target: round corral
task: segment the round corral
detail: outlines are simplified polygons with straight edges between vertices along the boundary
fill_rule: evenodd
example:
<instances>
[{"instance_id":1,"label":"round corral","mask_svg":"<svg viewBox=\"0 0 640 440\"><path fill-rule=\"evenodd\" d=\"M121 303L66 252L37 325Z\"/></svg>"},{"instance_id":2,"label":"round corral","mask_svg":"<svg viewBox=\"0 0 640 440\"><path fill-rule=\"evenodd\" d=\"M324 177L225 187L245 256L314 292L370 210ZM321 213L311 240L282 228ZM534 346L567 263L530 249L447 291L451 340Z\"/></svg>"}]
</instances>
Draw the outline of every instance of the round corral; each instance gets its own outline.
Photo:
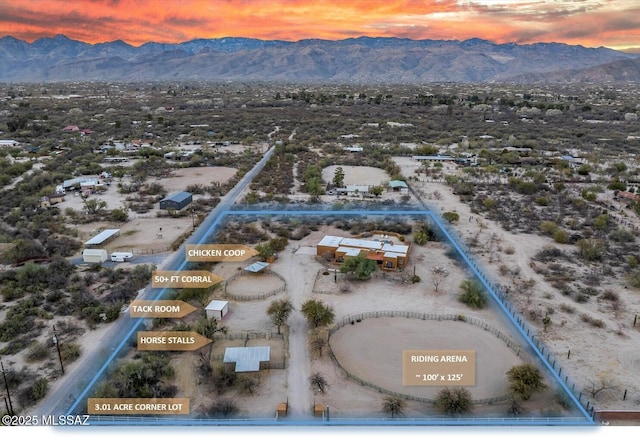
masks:
<instances>
[{"instance_id":1,"label":"round corral","mask_svg":"<svg viewBox=\"0 0 640 440\"><path fill-rule=\"evenodd\" d=\"M286 290L286 284L282 277L271 271L266 273L250 274L243 273L226 281L225 292L226 297L241 301L262 300Z\"/></svg>"},{"instance_id":2,"label":"round corral","mask_svg":"<svg viewBox=\"0 0 640 440\"><path fill-rule=\"evenodd\" d=\"M330 345L335 357L344 370L366 383L393 392L425 399L434 399L443 386L403 386L403 350L475 350L475 386L464 386L472 395L473 400L498 399L509 394L506 372L512 367L523 363L515 348L510 348L504 340L499 338L489 329L460 320L452 320L408 319L404 317L379 317L352 321L354 325L346 325L334 332L330 338ZM456 383L451 383L450 387L455 387Z\"/></svg>"}]
</instances>

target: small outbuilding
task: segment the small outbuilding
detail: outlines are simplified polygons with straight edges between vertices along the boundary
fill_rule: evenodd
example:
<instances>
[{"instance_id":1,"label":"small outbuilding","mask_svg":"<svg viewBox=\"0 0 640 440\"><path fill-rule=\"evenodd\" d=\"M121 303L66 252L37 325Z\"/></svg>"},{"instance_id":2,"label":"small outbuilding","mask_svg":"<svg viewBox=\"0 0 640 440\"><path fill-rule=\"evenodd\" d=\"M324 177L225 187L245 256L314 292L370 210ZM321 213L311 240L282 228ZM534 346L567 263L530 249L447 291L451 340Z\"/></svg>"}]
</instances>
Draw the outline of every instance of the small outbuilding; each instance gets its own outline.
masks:
<instances>
[{"instance_id":1,"label":"small outbuilding","mask_svg":"<svg viewBox=\"0 0 640 440\"><path fill-rule=\"evenodd\" d=\"M83 262L92 264L96 263L100 264L108 259L108 253L106 249L95 249L88 248L90 249L84 249L82 256L83 256Z\"/></svg>"},{"instance_id":2,"label":"small outbuilding","mask_svg":"<svg viewBox=\"0 0 640 440\"><path fill-rule=\"evenodd\" d=\"M160 206L159 207L166 210L171 209L178 211L189 205L192 201L192 194L185 191L181 191L172 194L166 197L159 202Z\"/></svg>"},{"instance_id":3,"label":"small outbuilding","mask_svg":"<svg viewBox=\"0 0 640 440\"><path fill-rule=\"evenodd\" d=\"M228 312L228 301L218 300L212 300L205 308L205 312L207 319L215 318L219 320L223 319Z\"/></svg>"},{"instance_id":4,"label":"small outbuilding","mask_svg":"<svg viewBox=\"0 0 640 440\"><path fill-rule=\"evenodd\" d=\"M267 262L256 262L244 268L244 270L248 272L255 273L259 273L265 271L265 269L271 264Z\"/></svg>"},{"instance_id":5,"label":"small outbuilding","mask_svg":"<svg viewBox=\"0 0 640 440\"><path fill-rule=\"evenodd\" d=\"M402 193L408 193L408 186L405 181L397 180L393 180L389 182L389 187L394 191L398 191Z\"/></svg>"}]
</instances>

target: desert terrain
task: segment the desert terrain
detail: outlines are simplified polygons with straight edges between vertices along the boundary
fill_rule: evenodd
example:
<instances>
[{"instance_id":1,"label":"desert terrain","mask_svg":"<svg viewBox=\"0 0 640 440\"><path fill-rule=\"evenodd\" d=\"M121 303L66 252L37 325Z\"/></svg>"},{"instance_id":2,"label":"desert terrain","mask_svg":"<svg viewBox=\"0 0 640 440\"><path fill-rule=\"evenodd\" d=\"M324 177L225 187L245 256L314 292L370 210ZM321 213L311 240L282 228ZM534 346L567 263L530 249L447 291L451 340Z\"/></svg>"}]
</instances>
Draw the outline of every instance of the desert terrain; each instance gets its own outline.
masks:
<instances>
[{"instance_id":1,"label":"desert terrain","mask_svg":"<svg viewBox=\"0 0 640 440\"><path fill-rule=\"evenodd\" d=\"M259 385L251 394L234 391L224 397L233 399L240 410L238 417L272 418L278 404L287 401L289 405L288 418L313 418L313 403L319 403L331 407L331 417L385 417L382 407L384 395L347 377L345 371L386 390L418 397L408 401L402 416L419 418L435 414L431 404L419 402L419 398L433 398L435 387L414 387L409 391L399 383L398 349L460 348L466 346L478 351L478 383L470 390L477 400L503 397L507 391L503 375L509 366L536 358L496 306L472 311L458 301L459 284L474 275L458 260L452 258L447 243L431 242L424 246L415 246L409 264L421 282L409 283L407 273L382 277L379 271L370 281L347 280L344 275L324 275L328 264L315 257L315 246L324 234L345 235L344 231L327 226L298 241L292 239L270 268L278 277L262 274L239 278L228 284L228 291L236 295L258 295L279 287L282 278L286 283L286 290L259 301L230 300L230 313L222 322L231 333L257 332L271 337L246 341L222 338L215 343L215 360L221 356L223 347L245 343L271 345L275 359L285 361L286 368L256 372ZM579 313L561 313L565 299L542 281L529 263L547 239L535 234L513 234L473 213L443 182L415 181L410 185L437 215L447 211L459 212L460 220L448 228L463 244L472 238L482 243L498 243L493 252L478 252L473 254L485 276L500 286L513 283L515 278L501 275L500 265L518 267L519 279L538 279L527 298L512 297L513 305L523 311L531 300L553 310L552 325L543 330L540 320L526 323L560 362L567 377L596 409L636 409L640 401L640 379L634 374L640 362L638 330L628 326L621 332L614 319L603 329L596 330L580 322ZM443 316L461 314L505 335L522 350L514 351L490 333L470 325L455 338L447 321L414 321L403 317L369 317L354 325L346 325L327 339L342 369L328 355L329 346L318 354L309 347L309 327L300 311L300 305L308 298L320 299L334 309L337 323L366 313L385 312L418 312ZM219 396L197 378L195 353L175 355L176 383L182 395L191 398L195 414L202 414ZM133 217L126 225L132 232L122 228L123 247L132 246L132 238L144 243L160 240L157 229L162 227L162 242L167 247L170 239L190 229L190 218L162 220L162 226L154 216ZM576 416L563 407L554 379L547 374L548 391L526 402L524 406L528 416ZM283 330L284 338L274 337L276 331L265 312L271 300L290 298L295 309ZM503 398L494 403L475 406L472 417L501 417L507 412L507 403ZM637 293L620 285L611 287L624 296L629 312L618 317L629 321L640 305ZM214 272L228 279L247 263L223 263L214 267ZM308 378L313 373L321 373L329 385L324 393L312 388ZM436 290L433 283L432 269L442 266L449 274ZM353 180L367 179L367 170L344 167ZM405 175L411 175L417 164L399 161ZM79 340L90 345L97 333L90 331ZM198 175L180 178L211 180L200 171ZM224 298L224 292L216 291L212 298ZM446 165L445 170L456 172L456 165ZM588 394L601 387L594 397ZM587 312L593 304L583 305Z\"/></svg>"},{"instance_id":2,"label":"desert terrain","mask_svg":"<svg viewBox=\"0 0 640 440\"><path fill-rule=\"evenodd\" d=\"M120 229L120 236L108 244L109 252L118 251L129 251L138 254L151 254L169 252L171 244L185 233L193 229L194 219L192 215L176 217L159 216L162 212L157 204L145 214L139 214L129 210L129 220L124 223L109 222L105 221L74 225L79 233L79 238L85 241L105 229ZM176 169L167 177L159 179L155 182L159 184L170 194L174 192L183 191L189 185L201 185L205 188L214 182L224 184L235 175L237 169L225 167L194 167ZM130 178L123 177L115 179L105 192L92 194L88 198L104 201L108 210L126 206L126 195L118 193L118 184L131 184ZM83 201L81 196L71 193L66 195L65 200L57 206L63 211L67 208L82 212L83 208ZM194 193L193 198L194 202L207 196Z\"/></svg>"}]
</instances>

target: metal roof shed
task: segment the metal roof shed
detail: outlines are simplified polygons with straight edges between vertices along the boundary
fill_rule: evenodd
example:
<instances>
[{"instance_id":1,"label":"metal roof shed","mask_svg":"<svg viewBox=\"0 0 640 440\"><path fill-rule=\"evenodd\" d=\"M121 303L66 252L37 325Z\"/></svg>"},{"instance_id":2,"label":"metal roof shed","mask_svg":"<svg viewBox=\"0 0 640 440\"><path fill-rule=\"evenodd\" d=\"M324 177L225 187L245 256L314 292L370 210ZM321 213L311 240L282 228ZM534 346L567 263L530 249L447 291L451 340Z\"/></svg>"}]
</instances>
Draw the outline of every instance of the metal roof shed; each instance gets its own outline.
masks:
<instances>
[{"instance_id":1,"label":"metal roof shed","mask_svg":"<svg viewBox=\"0 0 640 440\"><path fill-rule=\"evenodd\" d=\"M400 188L408 188L408 186L406 183L406 182L399 180L393 180L389 182L389 186L393 189Z\"/></svg>"},{"instance_id":2,"label":"metal roof shed","mask_svg":"<svg viewBox=\"0 0 640 440\"><path fill-rule=\"evenodd\" d=\"M172 194L166 197L159 202L160 206L159 205L160 209L169 209L180 210L189 205L192 201L192 194L185 191L180 191Z\"/></svg>"},{"instance_id":3,"label":"metal roof shed","mask_svg":"<svg viewBox=\"0 0 640 440\"><path fill-rule=\"evenodd\" d=\"M260 272L264 269L269 266L269 263L265 262L256 262L244 268L244 270L249 272L256 273Z\"/></svg>"},{"instance_id":4,"label":"metal roof shed","mask_svg":"<svg viewBox=\"0 0 640 440\"><path fill-rule=\"evenodd\" d=\"M260 371L260 362L268 362L270 359L270 346L258 346L256 347L230 347L226 348L223 360L224 363L235 363L235 372L241 372Z\"/></svg>"},{"instance_id":5,"label":"metal roof shed","mask_svg":"<svg viewBox=\"0 0 640 440\"><path fill-rule=\"evenodd\" d=\"M113 239L119 236L120 232L120 229L106 229L93 237L85 243L86 248L87 247L100 246Z\"/></svg>"}]
</instances>

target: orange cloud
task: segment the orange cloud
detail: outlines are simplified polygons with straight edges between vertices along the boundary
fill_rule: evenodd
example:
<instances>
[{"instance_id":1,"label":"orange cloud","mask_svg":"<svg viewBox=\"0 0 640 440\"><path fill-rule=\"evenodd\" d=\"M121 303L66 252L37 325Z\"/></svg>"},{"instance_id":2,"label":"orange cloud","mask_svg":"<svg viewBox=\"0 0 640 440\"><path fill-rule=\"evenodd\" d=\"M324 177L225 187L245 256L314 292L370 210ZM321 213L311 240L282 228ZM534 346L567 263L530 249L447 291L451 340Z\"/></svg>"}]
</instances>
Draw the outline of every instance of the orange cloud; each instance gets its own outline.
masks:
<instances>
[{"instance_id":1,"label":"orange cloud","mask_svg":"<svg viewBox=\"0 0 640 440\"><path fill-rule=\"evenodd\" d=\"M213 38L236 36L294 41L308 38L339 39L357 36L393 36L417 39L464 39L478 37L501 43L513 41L523 43L554 41L593 46L625 47L640 41L640 9L629 2L593 0L562 0L551 2L538 2L530 0L434 0L428 1L406 0L330 0L314 1L292 0L178 0L172 1L132 0L0 0L0 33L29 41L61 33L78 40L95 43L120 39L136 46L148 41L165 42L179 42L197 38Z\"/></svg>"}]
</instances>

